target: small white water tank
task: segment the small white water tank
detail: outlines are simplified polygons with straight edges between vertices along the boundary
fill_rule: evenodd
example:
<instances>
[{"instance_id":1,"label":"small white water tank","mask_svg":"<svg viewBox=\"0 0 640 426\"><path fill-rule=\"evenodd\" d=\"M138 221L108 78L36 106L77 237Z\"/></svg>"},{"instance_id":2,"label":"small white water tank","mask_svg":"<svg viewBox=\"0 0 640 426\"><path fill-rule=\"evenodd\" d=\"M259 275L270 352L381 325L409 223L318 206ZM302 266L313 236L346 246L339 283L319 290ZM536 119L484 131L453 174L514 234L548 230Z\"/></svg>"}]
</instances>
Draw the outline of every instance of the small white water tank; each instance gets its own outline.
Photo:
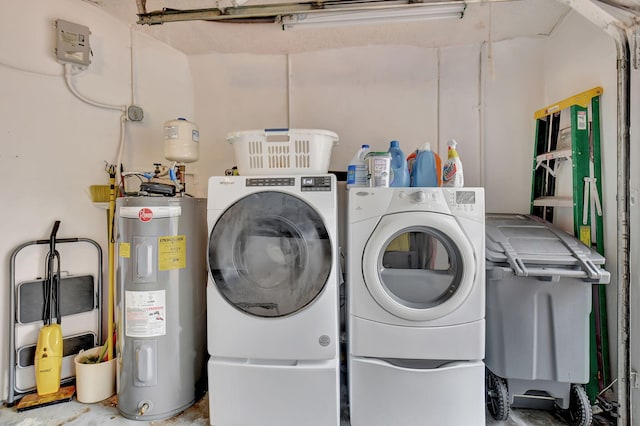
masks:
<instances>
[{"instance_id":1,"label":"small white water tank","mask_svg":"<svg viewBox=\"0 0 640 426\"><path fill-rule=\"evenodd\" d=\"M164 155L167 160L186 163L197 161L199 157L199 131L196 124L183 118L166 121L164 125Z\"/></svg>"}]
</instances>

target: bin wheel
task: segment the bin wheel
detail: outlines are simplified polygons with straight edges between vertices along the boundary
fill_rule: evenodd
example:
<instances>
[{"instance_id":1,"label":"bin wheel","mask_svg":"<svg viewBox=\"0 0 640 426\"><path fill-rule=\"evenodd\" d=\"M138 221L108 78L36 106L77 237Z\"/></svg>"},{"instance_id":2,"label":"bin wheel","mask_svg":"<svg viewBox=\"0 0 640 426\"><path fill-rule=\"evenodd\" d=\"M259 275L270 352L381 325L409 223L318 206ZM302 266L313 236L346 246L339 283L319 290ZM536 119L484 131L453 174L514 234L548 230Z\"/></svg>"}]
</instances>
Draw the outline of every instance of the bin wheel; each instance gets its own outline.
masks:
<instances>
[{"instance_id":1,"label":"bin wheel","mask_svg":"<svg viewBox=\"0 0 640 426\"><path fill-rule=\"evenodd\" d=\"M485 375L486 391L486 406L488 411L495 420L504 421L508 418L510 409L508 389L505 380L486 369Z\"/></svg>"},{"instance_id":2,"label":"bin wheel","mask_svg":"<svg viewBox=\"0 0 640 426\"><path fill-rule=\"evenodd\" d=\"M592 422L592 412L590 402L585 390L582 385L572 383L570 393L570 404L568 409L562 411L569 425L574 426L589 426Z\"/></svg>"}]
</instances>

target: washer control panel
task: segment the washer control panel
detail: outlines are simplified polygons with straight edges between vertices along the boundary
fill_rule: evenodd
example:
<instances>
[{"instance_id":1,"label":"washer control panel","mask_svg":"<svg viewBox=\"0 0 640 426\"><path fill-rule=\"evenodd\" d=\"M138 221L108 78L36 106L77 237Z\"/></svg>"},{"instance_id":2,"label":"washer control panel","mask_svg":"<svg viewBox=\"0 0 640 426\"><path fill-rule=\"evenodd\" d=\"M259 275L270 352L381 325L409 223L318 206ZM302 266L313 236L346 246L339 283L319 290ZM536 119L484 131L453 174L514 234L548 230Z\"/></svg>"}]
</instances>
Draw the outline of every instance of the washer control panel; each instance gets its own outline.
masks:
<instances>
[{"instance_id":1,"label":"washer control panel","mask_svg":"<svg viewBox=\"0 0 640 426\"><path fill-rule=\"evenodd\" d=\"M300 187L301 191L331 191L331 176L314 176L308 177L302 176L300 179Z\"/></svg>"},{"instance_id":2,"label":"washer control panel","mask_svg":"<svg viewBox=\"0 0 640 426\"><path fill-rule=\"evenodd\" d=\"M332 188L331 176L300 176L299 178L291 177L269 177L247 178L244 184L248 187L296 187L296 179L299 179L300 190L303 191L314 192L319 191L330 192Z\"/></svg>"},{"instance_id":3,"label":"washer control panel","mask_svg":"<svg viewBox=\"0 0 640 426\"><path fill-rule=\"evenodd\" d=\"M285 177L271 177L267 178L250 178L246 179L246 187L261 187L284 186L295 186L295 178Z\"/></svg>"}]
</instances>

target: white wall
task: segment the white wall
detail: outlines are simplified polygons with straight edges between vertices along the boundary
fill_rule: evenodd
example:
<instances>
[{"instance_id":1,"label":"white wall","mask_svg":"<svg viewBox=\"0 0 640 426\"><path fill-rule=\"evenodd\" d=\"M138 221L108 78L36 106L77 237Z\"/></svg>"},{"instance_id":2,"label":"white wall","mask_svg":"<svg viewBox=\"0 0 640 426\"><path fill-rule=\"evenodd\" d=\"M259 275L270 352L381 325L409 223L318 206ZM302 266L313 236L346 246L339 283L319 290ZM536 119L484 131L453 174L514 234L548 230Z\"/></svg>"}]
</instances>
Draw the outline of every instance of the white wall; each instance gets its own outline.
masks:
<instances>
[{"instance_id":1,"label":"white wall","mask_svg":"<svg viewBox=\"0 0 640 426\"><path fill-rule=\"evenodd\" d=\"M198 194L206 197L207 181L208 176L224 175L224 171L235 165L233 146L226 142L227 133L234 131L270 128L287 126L287 73L286 57L275 55L243 55L214 54L210 55L191 56L189 60L195 88L195 118L200 130L200 161L188 165L187 171L192 170L198 175Z\"/></svg>"},{"instance_id":2,"label":"white wall","mask_svg":"<svg viewBox=\"0 0 640 426\"><path fill-rule=\"evenodd\" d=\"M372 151L387 151L390 140L397 139L402 149L408 153L424 142L430 141L435 151L437 140L437 50L402 46L385 46L381 47L347 48L291 55L291 116L291 127L306 128L327 128L338 133L340 141L333 151L331 167L336 170L346 170L347 164L362 144L369 144Z\"/></svg>"},{"instance_id":3,"label":"white wall","mask_svg":"<svg viewBox=\"0 0 640 426\"><path fill-rule=\"evenodd\" d=\"M485 52L492 51L493 64L487 59L485 112L486 118L484 125L486 138L485 166L486 212L508 212L517 213L530 211L531 171L535 133L534 112L544 105L543 89L544 85L543 68L544 41L540 39L516 39L495 43L491 49L485 45Z\"/></svg>"},{"instance_id":4,"label":"white wall","mask_svg":"<svg viewBox=\"0 0 640 426\"><path fill-rule=\"evenodd\" d=\"M438 138L439 150L443 163L447 157L447 142L454 138L459 144L459 154L465 158L463 165L464 185L469 186L485 186L485 180L484 170L485 164L484 152L493 144L486 139L485 127L486 105L482 105L486 100L486 83L483 79L485 65L482 61L483 50L481 45L468 45L439 49L439 88L438 99L439 133Z\"/></svg>"},{"instance_id":5,"label":"white wall","mask_svg":"<svg viewBox=\"0 0 640 426\"><path fill-rule=\"evenodd\" d=\"M202 160L192 165L204 176L222 173L235 163L233 148L223 142L228 132L274 127L325 129L337 132L341 141L333 148L330 170L343 170L361 144L367 143L375 150L387 150L390 140L397 139L407 154L428 140L445 160L447 153L446 142L453 137L458 140L467 186L487 186L487 211L528 211L533 131L532 112L543 103L542 76L542 40L523 40L494 43L496 75L483 78L481 58L482 45L472 45L437 49L402 46L384 46L328 50L290 55L257 55L209 54L189 57L196 90L197 121L207 142L201 144ZM522 50L528 53L523 57L516 54Z\"/></svg>"},{"instance_id":6,"label":"white wall","mask_svg":"<svg viewBox=\"0 0 640 426\"><path fill-rule=\"evenodd\" d=\"M124 156L125 168L150 167L153 161L162 161L162 123L178 115L193 116L193 88L186 56L160 43L134 31L131 38L129 28L90 4L74 0L25 0L18 2L5 2L0 19L0 98L0 179L3 183L4 206L2 215L0 247L0 316L4 325L0 330L0 341L5 342L0 353L1 388L0 399L6 399L9 343L9 267L11 251L24 242L48 238L55 220L61 220L58 238L81 237L95 239L107 254L106 212L92 205L88 188L92 184L108 184L108 176L104 170L104 162L114 163L118 149L120 113L89 106L72 95L65 85L62 66L56 62L54 52L55 41L54 20L61 19L88 26L91 30L92 63L89 69L73 77L77 89L86 97L108 104L129 104L132 98L130 65L131 49L133 44L135 100L146 112L142 123L127 123L127 148ZM22 251L23 256L18 258L16 283L43 275L45 247L38 245L38 249ZM62 269L73 273L96 272L97 259L81 251L77 252L60 244Z\"/></svg>"}]
</instances>

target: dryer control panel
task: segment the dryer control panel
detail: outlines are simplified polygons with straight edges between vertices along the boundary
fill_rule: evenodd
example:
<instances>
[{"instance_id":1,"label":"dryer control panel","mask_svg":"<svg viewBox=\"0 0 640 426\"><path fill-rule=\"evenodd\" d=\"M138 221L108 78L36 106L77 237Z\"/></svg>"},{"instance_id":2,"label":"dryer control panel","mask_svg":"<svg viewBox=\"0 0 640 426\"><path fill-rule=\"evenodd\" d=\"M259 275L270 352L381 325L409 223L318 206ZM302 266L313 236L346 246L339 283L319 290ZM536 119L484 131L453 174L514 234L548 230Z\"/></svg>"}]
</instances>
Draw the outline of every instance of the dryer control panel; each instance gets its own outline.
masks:
<instances>
[{"instance_id":1,"label":"dryer control panel","mask_svg":"<svg viewBox=\"0 0 640 426\"><path fill-rule=\"evenodd\" d=\"M482 188L443 188L443 193L452 213L459 216L472 217L479 219L484 218L484 193Z\"/></svg>"},{"instance_id":2,"label":"dryer control panel","mask_svg":"<svg viewBox=\"0 0 640 426\"><path fill-rule=\"evenodd\" d=\"M455 200L456 204L461 205L476 205L476 195L475 191L457 190L455 192Z\"/></svg>"}]
</instances>

